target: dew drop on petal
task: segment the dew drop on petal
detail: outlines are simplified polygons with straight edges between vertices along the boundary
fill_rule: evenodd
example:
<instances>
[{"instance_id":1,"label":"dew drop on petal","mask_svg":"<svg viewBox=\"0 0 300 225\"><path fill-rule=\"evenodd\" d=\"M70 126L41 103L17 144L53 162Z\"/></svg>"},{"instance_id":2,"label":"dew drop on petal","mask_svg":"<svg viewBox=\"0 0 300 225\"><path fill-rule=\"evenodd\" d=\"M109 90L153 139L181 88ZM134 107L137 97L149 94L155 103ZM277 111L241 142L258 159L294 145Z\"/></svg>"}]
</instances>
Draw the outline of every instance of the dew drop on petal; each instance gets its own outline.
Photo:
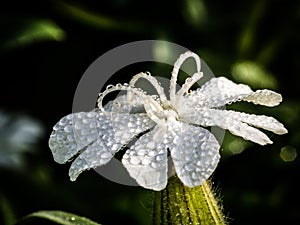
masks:
<instances>
[{"instance_id":1,"label":"dew drop on petal","mask_svg":"<svg viewBox=\"0 0 300 225\"><path fill-rule=\"evenodd\" d=\"M72 125L68 125L64 127L64 132L69 133L70 133L74 130L73 129Z\"/></svg>"},{"instance_id":2,"label":"dew drop on petal","mask_svg":"<svg viewBox=\"0 0 300 225\"><path fill-rule=\"evenodd\" d=\"M114 87L115 86L110 84L106 86L106 90L108 90Z\"/></svg>"},{"instance_id":3,"label":"dew drop on petal","mask_svg":"<svg viewBox=\"0 0 300 225\"><path fill-rule=\"evenodd\" d=\"M141 163L143 163L141 164L147 166L150 165L151 161L148 159L143 159Z\"/></svg>"},{"instance_id":4,"label":"dew drop on petal","mask_svg":"<svg viewBox=\"0 0 300 225\"><path fill-rule=\"evenodd\" d=\"M140 161L137 157L133 157L130 159L130 163L133 165L137 165L141 162Z\"/></svg>"},{"instance_id":5,"label":"dew drop on petal","mask_svg":"<svg viewBox=\"0 0 300 225\"><path fill-rule=\"evenodd\" d=\"M104 159L109 158L112 156L111 153L107 152L103 152L101 155L101 158L106 158Z\"/></svg>"}]
</instances>

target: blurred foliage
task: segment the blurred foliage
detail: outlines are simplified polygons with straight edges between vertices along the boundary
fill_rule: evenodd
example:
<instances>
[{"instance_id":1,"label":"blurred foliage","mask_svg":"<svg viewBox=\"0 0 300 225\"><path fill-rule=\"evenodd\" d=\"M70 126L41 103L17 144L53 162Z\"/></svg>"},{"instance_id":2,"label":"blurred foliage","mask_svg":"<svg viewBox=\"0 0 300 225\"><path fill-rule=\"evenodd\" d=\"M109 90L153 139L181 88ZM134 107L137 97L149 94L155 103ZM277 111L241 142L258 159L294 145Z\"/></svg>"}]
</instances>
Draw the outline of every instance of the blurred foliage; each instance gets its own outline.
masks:
<instances>
[{"instance_id":1,"label":"blurred foliage","mask_svg":"<svg viewBox=\"0 0 300 225\"><path fill-rule=\"evenodd\" d=\"M27 216L17 223L18 225L35 224L47 224L52 225L50 224L70 225L101 225L99 224L94 222L84 217L81 217L77 215L61 211L38 211Z\"/></svg>"},{"instance_id":2,"label":"blurred foliage","mask_svg":"<svg viewBox=\"0 0 300 225\"><path fill-rule=\"evenodd\" d=\"M202 0L172 1L135 1L123 0L101 1L28 1L19 2L9 1L1 5L0 21L1 93L1 110L6 112L0 116L0 161L9 166L0 167L1 184L0 189L0 224L10 225L23 216L39 210L63 210L87 217L102 224L150 224L152 193L139 187L127 187L110 182L92 171L84 174L74 183L70 182L68 176L68 166L58 165L53 161L47 142L52 126L63 116L71 112L73 96L82 74L95 59L110 49L132 41L151 39L167 40L184 46L199 54L214 72L216 76L224 75L237 82L247 83L253 88L271 88L283 94L284 102L280 106L271 109L245 103L233 104L227 108L249 112L274 116L284 123L289 130L289 134L282 136L269 134L275 144L262 147L233 136L227 132L220 152L223 157L213 177L214 182L222 197L225 210L232 219L231 224L300 224L299 183L300 115L299 89L300 75L300 2L289 0L284 2L279 0L231 1ZM154 74L170 75L170 66L142 63L120 70L108 83L127 82L130 77L140 71L150 71ZM19 114L39 122L39 126L46 128L47 133L41 129L32 136L35 125L25 121L26 130L20 122ZM156 54L172 55L172 50L156 48ZM19 170L15 170L16 166L10 160L17 160L21 156L23 165ZM23 142L8 142L14 132ZM10 148L4 147L11 143Z\"/></svg>"},{"instance_id":3,"label":"blurred foliage","mask_svg":"<svg viewBox=\"0 0 300 225\"><path fill-rule=\"evenodd\" d=\"M16 34L9 38L6 43L4 43L2 47L9 49L11 48L15 48L28 45L34 43L44 41L49 41L53 40L56 41L60 41L64 40L65 36L65 35L64 31L59 28L56 24L49 20L37 19L33 19L26 21L22 21L22 23L20 29Z\"/></svg>"},{"instance_id":4,"label":"blurred foliage","mask_svg":"<svg viewBox=\"0 0 300 225\"><path fill-rule=\"evenodd\" d=\"M43 128L41 124L37 121L31 118L27 117L23 115L13 115L9 116L5 114L0 112L0 168L3 167L16 170L21 170L24 166L24 157L25 153L34 151L35 146L38 138L43 135Z\"/></svg>"}]
</instances>

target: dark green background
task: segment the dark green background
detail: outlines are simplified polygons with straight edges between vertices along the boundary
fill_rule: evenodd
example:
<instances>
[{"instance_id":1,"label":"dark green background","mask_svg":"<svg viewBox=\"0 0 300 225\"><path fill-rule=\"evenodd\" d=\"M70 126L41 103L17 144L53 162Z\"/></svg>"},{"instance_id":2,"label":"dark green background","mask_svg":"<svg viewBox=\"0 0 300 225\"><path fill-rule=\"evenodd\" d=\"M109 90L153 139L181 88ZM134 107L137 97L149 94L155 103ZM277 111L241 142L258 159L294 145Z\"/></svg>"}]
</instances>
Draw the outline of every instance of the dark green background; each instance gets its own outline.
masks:
<instances>
[{"instance_id":1,"label":"dark green background","mask_svg":"<svg viewBox=\"0 0 300 225\"><path fill-rule=\"evenodd\" d=\"M59 165L54 162L47 142L53 126L60 118L71 112L74 92L83 73L94 60L110 49L133 41L153 39L164 40L179 44L197 53L209 66L217 76L223 75L237 82L247 82L238 76L233 76L236 67L246 62L250 71L259 68L258 77L248 77L247 83L254 89L263 88L274 89L283 95L284 101L281 105L273 109L244 104L229 107L253 113L272 115L284 123L289 131L288 135L280 136L267 133L275 143L264 147L246 142L227 133L221 152L222 159L213 177L214 185L223 202L225 212L232 224L300 224L299 189L299 156L290 162L284 162L280 156L281 149L287 146L298 151L300 146L299 112L300 78L300 2L291 0L219 1L214 0L162 1L130 1L126 0L102 1L89 0L84 2L58 1L29 1L1 3L0 14L0 45L1 85L0 92L1 106L0 111L11 118L0 130L0 143L4 143L11 126L17 118L28 116L38 121L44 127L44 133L25 150L18 153L22 158L23 165L15 166L0 165L0 224L9 225L23 216L35 211L48 209L63 210L85 216L102 224L151 224L151 192L138 187L123 186L106 180L92 171L86 172L75 182L70 182L68 176L68 165ZM119 78L113 80L125 82L137 72L151 70L160 73L159 66L151 64L142 64L119 73ZM233 154L230 150L234 143L245 146L245 150L239 154ZM0 148L0 156L6 154L4 144ZM160 74L169 74L170 70L162 68Z\"/></svg>"}]
</instances>

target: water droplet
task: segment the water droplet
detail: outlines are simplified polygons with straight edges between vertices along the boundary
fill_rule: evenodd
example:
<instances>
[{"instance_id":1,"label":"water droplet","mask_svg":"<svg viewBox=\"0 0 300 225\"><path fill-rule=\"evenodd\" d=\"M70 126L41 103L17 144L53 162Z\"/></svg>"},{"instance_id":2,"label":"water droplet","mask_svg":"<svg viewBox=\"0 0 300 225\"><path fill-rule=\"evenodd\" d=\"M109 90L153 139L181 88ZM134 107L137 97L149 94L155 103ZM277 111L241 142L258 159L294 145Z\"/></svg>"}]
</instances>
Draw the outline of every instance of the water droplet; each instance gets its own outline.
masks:
<instances>
[{"instance_id":1,"label":"water droplet","mask_svg":"<svg viewBox=\"0 0 300 225\"><path fill-rule=\"evenodd\" d=\"M137 157L133 157L130 159L130 163L133 165L137 165L141 162L140 161Z\"/></svg>"},{"instance_id":2,"label":"water droplet","mask_svg":"<svg viewBox=\"0 0 300 225\"><path fill-rule=\"evenodd\" d=\"M114 85L110 84L106 86L106 90L108 90L114 88Z\"/></svg>"},{"instance_id":3,"label":"water droplet","mask_svg":"<svg viewBox=\"0 0 300 225\"><path fill-rule=\"evenodd\" d=\"M101 155L101 158L105 159L110 158L112 157L111 153L107 152L103 152Z\"/></svg>"},{"instance_id":4,"label":"water droplet","mask_svg":"<svg viewBox=\"0 0 300 225\"><path fill-rule=\"evenodd\" d=\"M190 164L186 165L184 167L185 170L189 171L189 172L194 170L194 166Z\"/></svg>"},{"instance_id":5,"label":"water droplet","mask_svg":"<svg viewBox=\"0 0 300 225\"><path fill-rule=\"evenodd\" d=\"M154 149L155 147L155 142L151 141L153 142L150 142L145 146L150 149Z\"/></svg>"},{"instance_id":6,"label":"water droplet","mask_svg":"<svg viewBox=\"0 0 300 225\"><path fill-rule=\"evenodd\" d=\"M61 126L58 124L56 124L53 128L54 131L56 131L60 130Z\"/></svg>"},{"instance_id":7,"label":"water droplet","mask_svg":"<svg viewBox=\"0 0 300 225\"><path fill-rule=\"evenodd\" d=\"M152 162L151 165L152 168L156 169L158 166L158 164L154 162Z\"/></svg>"},{"instance_id":8,"label":"water droplet","mask_svg":"<svg viewBox=\"0 0 300 225\"><path fill-rule=\"evenodd\" d=\"M148 159L143 159L142 161L142 165L148 166L149 164L150 166L151 161Z\"/></svg>"},{"instance_id":9,"label":"water droplet","mask_svg":"<svg viewBox=\"0 0 300 225\"><path fill-rule=\"evenodd\" d=\"M73 135L68 135L67 138L68 141L71 142L75 141L75 139Z\"/></svg>"},{"instance_id":10,"label":"water droplet","mask_svg":"<svg viewBox=\"0 0 300 225\"><path fill-rule=\"evenodd\" d=\"M118 150L120 146L117 144L113 144L113 146L111 148L112 151L114 151Z\"/></svg>"},{"instance_id":11,"label":"water droplet","mask_svg":"<svg viewBox=\"0 0 300 225\"><path fill-rule=\"evenodd\" d=\"M64 132L69 133L70 133L74 130L73 129L72 125L67 125L66 127L65 125Z\"/></svg>"},{"instance_id":12,"label":"water droplet","mask_svg":"<svg viewBox=\"0 0 300 225\"><path fill-rule=\"evenodd\" d=\"M174 140L173 141L174 144L176 145L180 144L181 140L181 138L179 136L175 136Z\"/></svg>"},{"instance_id":13,"label":"water droplet","mask_svg":"<svg viewBox=\"0 0 300 225\"><path fill-rule=\"evenodd\" d=\"M198 179L198 175L194 172L192 173L192 177L194 180Z\"/></svg>"},{"instance_id":14,"label":"water droplet","mask_svg":"<svg viewBox=\"0 0 300 225\"><path fill-rule=\"evenodd\" d=\"M119 83L116 85L117 90L118 89L119 89L123 87L123 85Z\"/></svg>"},{"instance_id":15,"label":"water droplet","mask_svg":"<svg viewBox=\"0 0 300 225\"><path fill-rule=\"evenodd\" d=\"M151 157L155 156L156 152L155 151L151 151L147 154Z\"/></svg>"},{"instance_id":16,"label":"water droplet","mask_svg":"<svg viewBox=\"0 0 300 225\"><path fill-rule=\"evenodd\" d=\"M163 155L157 155L156 157L156 161L161 161L166 157Z\"/></svg>"},{"instance_id":17,"label":"water droplet","mask_svg":"<svg viewBox=\"0 0 300 225\"><path fill-rule=\"evenodd\" d=\"M194 80L193 79L189 77L185 80L185 83L189 84L190 83Z\"/></svg>"},{"instance_id":18,"label":"water droplet","mask_svg":"<svg viewBox=\"0 0 300 225\"><path fill-rule=\"evenodd\" d=\"M67 124L68 123L68 119L65 117L63 118L59 121L59 125L63 126Z\"/></svg>"}]
</instances>

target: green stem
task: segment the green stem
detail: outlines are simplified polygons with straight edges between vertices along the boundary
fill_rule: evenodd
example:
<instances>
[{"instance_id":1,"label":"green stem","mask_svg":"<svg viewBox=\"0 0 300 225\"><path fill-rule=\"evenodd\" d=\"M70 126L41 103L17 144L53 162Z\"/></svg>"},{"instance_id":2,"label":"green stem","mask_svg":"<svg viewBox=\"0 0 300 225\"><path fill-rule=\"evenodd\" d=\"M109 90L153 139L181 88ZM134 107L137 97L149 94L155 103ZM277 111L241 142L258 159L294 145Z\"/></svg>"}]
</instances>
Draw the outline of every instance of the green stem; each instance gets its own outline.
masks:
<instances>
[{"instance_id":1,"label":"green stem","mask_svg":"<svg viewBox=\"0 0 300 225\"><path fill-rule=\"evenodd\" d=\"M208 181L204 182L201 186L193 188L189 188L183 185L176 175L169 179L167 187L163 190L159 192L155 192L153 214L153 225L174 225L178 224L201 225L226 225L225 220L221 210L220 206L215 198Z\"/></svg>"}]
</instances>

